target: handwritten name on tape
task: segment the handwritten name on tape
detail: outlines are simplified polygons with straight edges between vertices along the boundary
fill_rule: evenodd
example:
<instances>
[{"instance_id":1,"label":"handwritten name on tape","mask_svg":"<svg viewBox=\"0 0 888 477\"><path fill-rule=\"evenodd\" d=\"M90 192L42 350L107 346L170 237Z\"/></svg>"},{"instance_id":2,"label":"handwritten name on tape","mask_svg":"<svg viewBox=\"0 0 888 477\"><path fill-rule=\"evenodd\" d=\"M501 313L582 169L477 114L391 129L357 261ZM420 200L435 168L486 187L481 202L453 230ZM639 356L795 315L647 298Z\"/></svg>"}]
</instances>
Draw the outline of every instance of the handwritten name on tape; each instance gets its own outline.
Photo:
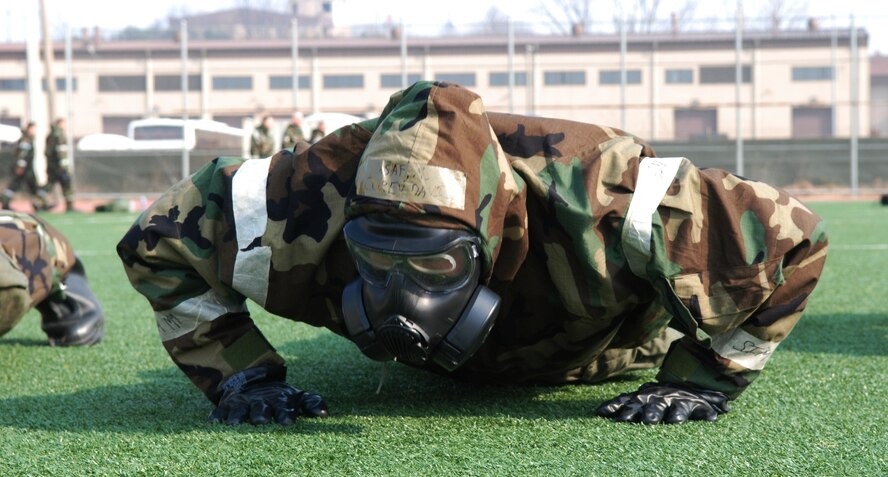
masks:
<instances>
[{"instance_id":1,"label":"handwritten name on tape","mask_svg":"<svg viewBox=\"0 0 888 477\"><path fill-rule=\"evenodd\" d=\"M358 194L370 197L446 207L461 210L465 209L466 177L464 172L431 165L405 161L401 159L377 159L365 158L359 168L356 181L356 189Z\"/></svg>"}]
</instances>

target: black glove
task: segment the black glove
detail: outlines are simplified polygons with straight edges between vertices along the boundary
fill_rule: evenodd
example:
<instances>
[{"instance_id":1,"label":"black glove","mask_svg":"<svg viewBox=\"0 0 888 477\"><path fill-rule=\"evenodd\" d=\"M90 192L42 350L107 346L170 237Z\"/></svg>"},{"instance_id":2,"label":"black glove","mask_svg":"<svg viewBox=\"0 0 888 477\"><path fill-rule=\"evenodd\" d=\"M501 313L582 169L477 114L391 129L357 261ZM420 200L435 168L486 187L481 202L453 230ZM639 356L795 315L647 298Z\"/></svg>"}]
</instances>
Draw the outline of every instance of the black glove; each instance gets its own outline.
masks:
<instances>
[{"instance_id":1,"label":"black glove","mask_svg":"<svg viewBox=\"0 0 888 477\"><path fill-rule=\"evenodd\" d=\"M662 422L669 424L680 424L689 420L700 420L715 421L718 415L728 412L731 408L726 395L717 391L702 390L669 383L645 383L635 392L621 394L599 406L596 414L621 422L641 422L645 424L656 424Z\"/></svg>"},{"instance_id":2,"label":"black glove","mask_svg":"<svg viewBox=\"0 0 888 477\"><path fill-rule=\"evenodd\" d=\"M291 424L298 416L315 417L328 417L327 405L319 395L296 389L274 375L274 369L269 366L260 366L235 373L219 385L223 394L216 408L209 416L209 420L214 423L239 424L245 422L256 424L264 424L275 421L281 424Z\"/></svg>"}]
</instances>

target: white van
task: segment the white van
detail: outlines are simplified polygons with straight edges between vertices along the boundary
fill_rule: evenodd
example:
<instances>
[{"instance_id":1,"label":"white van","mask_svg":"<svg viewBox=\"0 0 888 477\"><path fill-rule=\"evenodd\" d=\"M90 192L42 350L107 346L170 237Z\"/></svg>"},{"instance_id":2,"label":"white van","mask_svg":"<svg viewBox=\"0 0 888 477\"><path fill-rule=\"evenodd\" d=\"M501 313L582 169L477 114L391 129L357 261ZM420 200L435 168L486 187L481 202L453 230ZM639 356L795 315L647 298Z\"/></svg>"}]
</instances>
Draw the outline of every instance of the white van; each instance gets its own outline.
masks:
<instances>
[{"instance_id":1,"label":"white van","mask_svg":"<svg viewBox=\"0 0 888 477\"><path fill-rule=\"evenodd\" d=\"M14 143L18 141L21 136L21 129L17 127L4 124L0 124L0 142Z\"/></svg>"},{"instance_id":2,"label":"white van","mask_svg":"<svg viewBox=\"0 0 888 477\"><path fill-rule=\"evenodd\" d=\"M180 150L186 147L190 150L198 149L207 150L234 150L243 151L248 144L249 136L245 130L229 126L221 122L201 119L185 121L181 119L167 118L151 118L133 121L129 123L127 136L132 140L135 149L155 149Z\"/></svg>"}]
</instances>

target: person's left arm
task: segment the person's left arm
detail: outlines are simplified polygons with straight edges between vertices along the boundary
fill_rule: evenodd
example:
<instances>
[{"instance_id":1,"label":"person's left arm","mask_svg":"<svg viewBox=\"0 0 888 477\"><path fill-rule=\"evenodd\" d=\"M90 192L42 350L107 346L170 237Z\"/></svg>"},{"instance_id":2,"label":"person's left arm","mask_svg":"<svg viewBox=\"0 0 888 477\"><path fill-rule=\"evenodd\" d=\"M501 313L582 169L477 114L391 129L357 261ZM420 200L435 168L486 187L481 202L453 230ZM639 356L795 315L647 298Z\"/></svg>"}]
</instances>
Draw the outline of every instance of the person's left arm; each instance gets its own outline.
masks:
<instances>
[{"instance_id":1,"label":"person's left arm","mask_svg":"<svg viewBox=\"0 0 888 477\"><path fill-rule=\"evenodd\" d=\"M728 402L738 397L760 373L780 342L784 340L800 318L824 266L827 246L825 226L820 219L798 201L766 185L726 175L716 182L734 185L728 190L708 190L706 196L710 201L720 194L721 203L738 208L738 214L711 215L696 223L679 209L660 210L659 235L674 239L648 267L652 275L659 275L666 298L665 305L673 317L673 326L686 335L672 344L658 375L656 383L648 383L636 392L625 394L603 404L598 414L618 420L652 423L702 419L711 420L730 409ZM683 217L687 220L687 244L676 246L683 240L681 233L665 231L670 221ZM748 203L728 193L749 186L756 195L767 196ZM663 201L674 206L682 202L680 193ZM745 254L741 264L733 263L726 255ZM702 271L677 273L665 278L676 267L683 270L690 268Z\"/></svg>"}]
</instances>

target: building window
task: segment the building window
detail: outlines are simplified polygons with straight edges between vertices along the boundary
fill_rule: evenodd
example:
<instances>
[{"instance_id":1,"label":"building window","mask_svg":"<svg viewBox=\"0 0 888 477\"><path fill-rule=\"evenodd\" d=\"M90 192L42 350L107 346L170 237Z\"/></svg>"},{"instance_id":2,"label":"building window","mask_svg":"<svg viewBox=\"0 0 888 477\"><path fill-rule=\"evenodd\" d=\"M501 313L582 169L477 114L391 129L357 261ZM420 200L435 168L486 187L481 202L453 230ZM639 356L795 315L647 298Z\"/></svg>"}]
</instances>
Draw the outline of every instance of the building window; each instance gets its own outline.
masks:
<instances>
[{"instance_id":1,"label":"building window","mask_svg":"<svg viewBox=\"0 0 888 477\"><path fill-rule=\"evenodd\" d=\"M700 84L736 83L736 66L716 66L700 67ZM742 83L747 83L751 82L752 72L750 65L742 65Z\"/></svg>"},{"instance_id":2,"label":"building window","mask_svg":"<svg viewBox=\"0 0 888 477\"><path fill-rule=\"evenodd\" d=\"M292 75L273 75L269 77L269 89L274 90L281 89L292 90ZM311 89L311 77L308 75L299 75L299 89Z\"/></svg>"},{"instance_id":3,"label":"building window","mask_svg":"<svg viewBox=\"0 0 888 477\"><path fill-rule=\"evenodd\" d=\"M548 71L544 73L544 84L552 86L559 85L586 85L586 73L583 71Z\"/></svg>"},{"instance_id":4,"label":"building window","mask_svg":"<svg viewBox=\"0 0 888 477\"><path fill-rule=\"evenodd\" d=\"M142 92L146 91L146 79L144 75L99 75L99 92Z\"/></svg>"},{"instance_id":5,"label":"building window","mask_svg":"<svg viewBox=\"0 0 888 477\"><path fill-rule=\"evenodd\" d=\"M56 91L64 91L66 88L66 82L65 78L56 78ZM77 91L77 78L73 78L72 83L72 91ZM46 80L47 79L43 78L41 84L42 82L42 90L45 91L47 90L47 85Z\"/></svg>"},{"instance_id":6,"label":"building window","mask_svg":"<svg viewBox=\"0 0 888 477\"><path fill-rule=\"evenodd\" d=\"M353 75L324 75L323 80L323 87L326 89L360 89L364 88L364 77L360 74L355 74Z\"/></svg>"},{"instance_id":7,"label":"building window","mask_svg":"<svg viewBox=\"0 0 888 477\"><path fill-rule=\"evenodd\" d=\"M0 91L26 91L26 82L24 78L0 78Z\"/></svg>"},{"instance_id":8,"label":"building window","mask_svg":"<svg viewBox=\"0 0 888 477\"><path fill-rule=\"evenodd\" d=\"M212 79L212 88L215 90L252 90L252 76L214 76Z\"/></svg>"},{"instance_id":9,"label":"building window","mask_svg":"<svg viewBox=\"0 0 888 477\"><path fill-rule=\"evenodd\" d=\"M832 122L832 109L820 107L794 107L792 113L792 138L827 138L832 136L833 123Z\"/></svg>"},{"instance_id":10,"label":"building window","mask_svg":"<svg viewBox=\"0 0 888 477\"><path fill-rule=\"evenodd\" d=\"M668 84L693 84L693 70L689 69L667 69L665 72L665 82Z\"/></svg>"},{"instance_id":11,"label":"building window","mask_svg":"<svg viewBox=\"0 0 888 477\"><path fill-rule=\"evenodd\" d=\"M717 109L674 109L675 140L683 141L706 140L719 138L718 132L717 115Z\"/></svg>"},{"instance_id":12,"label":"building window","mask_svg":"<svg viewBox=\"0 0 888 477\"><path fill-rule=\"evenodd\" d=\"M401 79L401 74L388 74L384 73L380 75L380 88L402 88ZM420 81L422 77L420 73L408 73L407 78L407 84L410 85Z\"/></svg>"},{"instance_id":13,"label":"building window","mask_svg":"<svg viewBox=\"0 0 888 477\"><path fill-rule=\"evenodd\" d=\"M491 87L508 86L509 82L509 76L508 72L491 72L489 75L489 84ZM514 75L515 86L527 86L527 76L526 72L515 72Z\"/></svg>"},{"instance_id":14,"label":"building window","mask_svg":"<svg viewBox=\"0 0 888 477\"><path fill-rule=\"evenodd\" d=\"M599 84L606 85L621 84L621 71L617 70L603 70L599 72ZM626 80L627 84L641 84L641 70L626 70Z\"/></svg>"},{"instance_id":15,"label":"building window","mask_svg":"<svg viewBox=\"0 0 888 477\"><path fill-rule=\"evenodd\" d=\"M435 76L435 80L445 82L457 84L464 86L473 87L476 85L476 73L437 73Z\"/></svg>"},{"instance_id":16,"label":"building window","mask_svg":"<svg viewBox=\"0 0 888 477\"><path fill-rule=\"evenodd\" d=\"M831 80L833 77L833 71L832 67L792 67L792 81L814 81Z\"/></svg>"},{"instance_id":17,"label":"building window","mask_svg":"<svg viewBox=\"0 0 888 477\"><path fill-rule=\"evenodd\" d=\"M181 75L154 75L154 91L181 91ZM187 80L189 91L200 91L202 88L201 79L201 75L189 75Z\"/></svg>"},{"instance_id":18,"label":"building window","mask_svg":"<svg viewBox=\"0 0 888 477\"><path fill-rule=\"evenodd\" d=\"M322 3L322 9L324 13L332 13L332 2L330 1L325 1L323 2Z\"/></svg>"}]
</instances>

